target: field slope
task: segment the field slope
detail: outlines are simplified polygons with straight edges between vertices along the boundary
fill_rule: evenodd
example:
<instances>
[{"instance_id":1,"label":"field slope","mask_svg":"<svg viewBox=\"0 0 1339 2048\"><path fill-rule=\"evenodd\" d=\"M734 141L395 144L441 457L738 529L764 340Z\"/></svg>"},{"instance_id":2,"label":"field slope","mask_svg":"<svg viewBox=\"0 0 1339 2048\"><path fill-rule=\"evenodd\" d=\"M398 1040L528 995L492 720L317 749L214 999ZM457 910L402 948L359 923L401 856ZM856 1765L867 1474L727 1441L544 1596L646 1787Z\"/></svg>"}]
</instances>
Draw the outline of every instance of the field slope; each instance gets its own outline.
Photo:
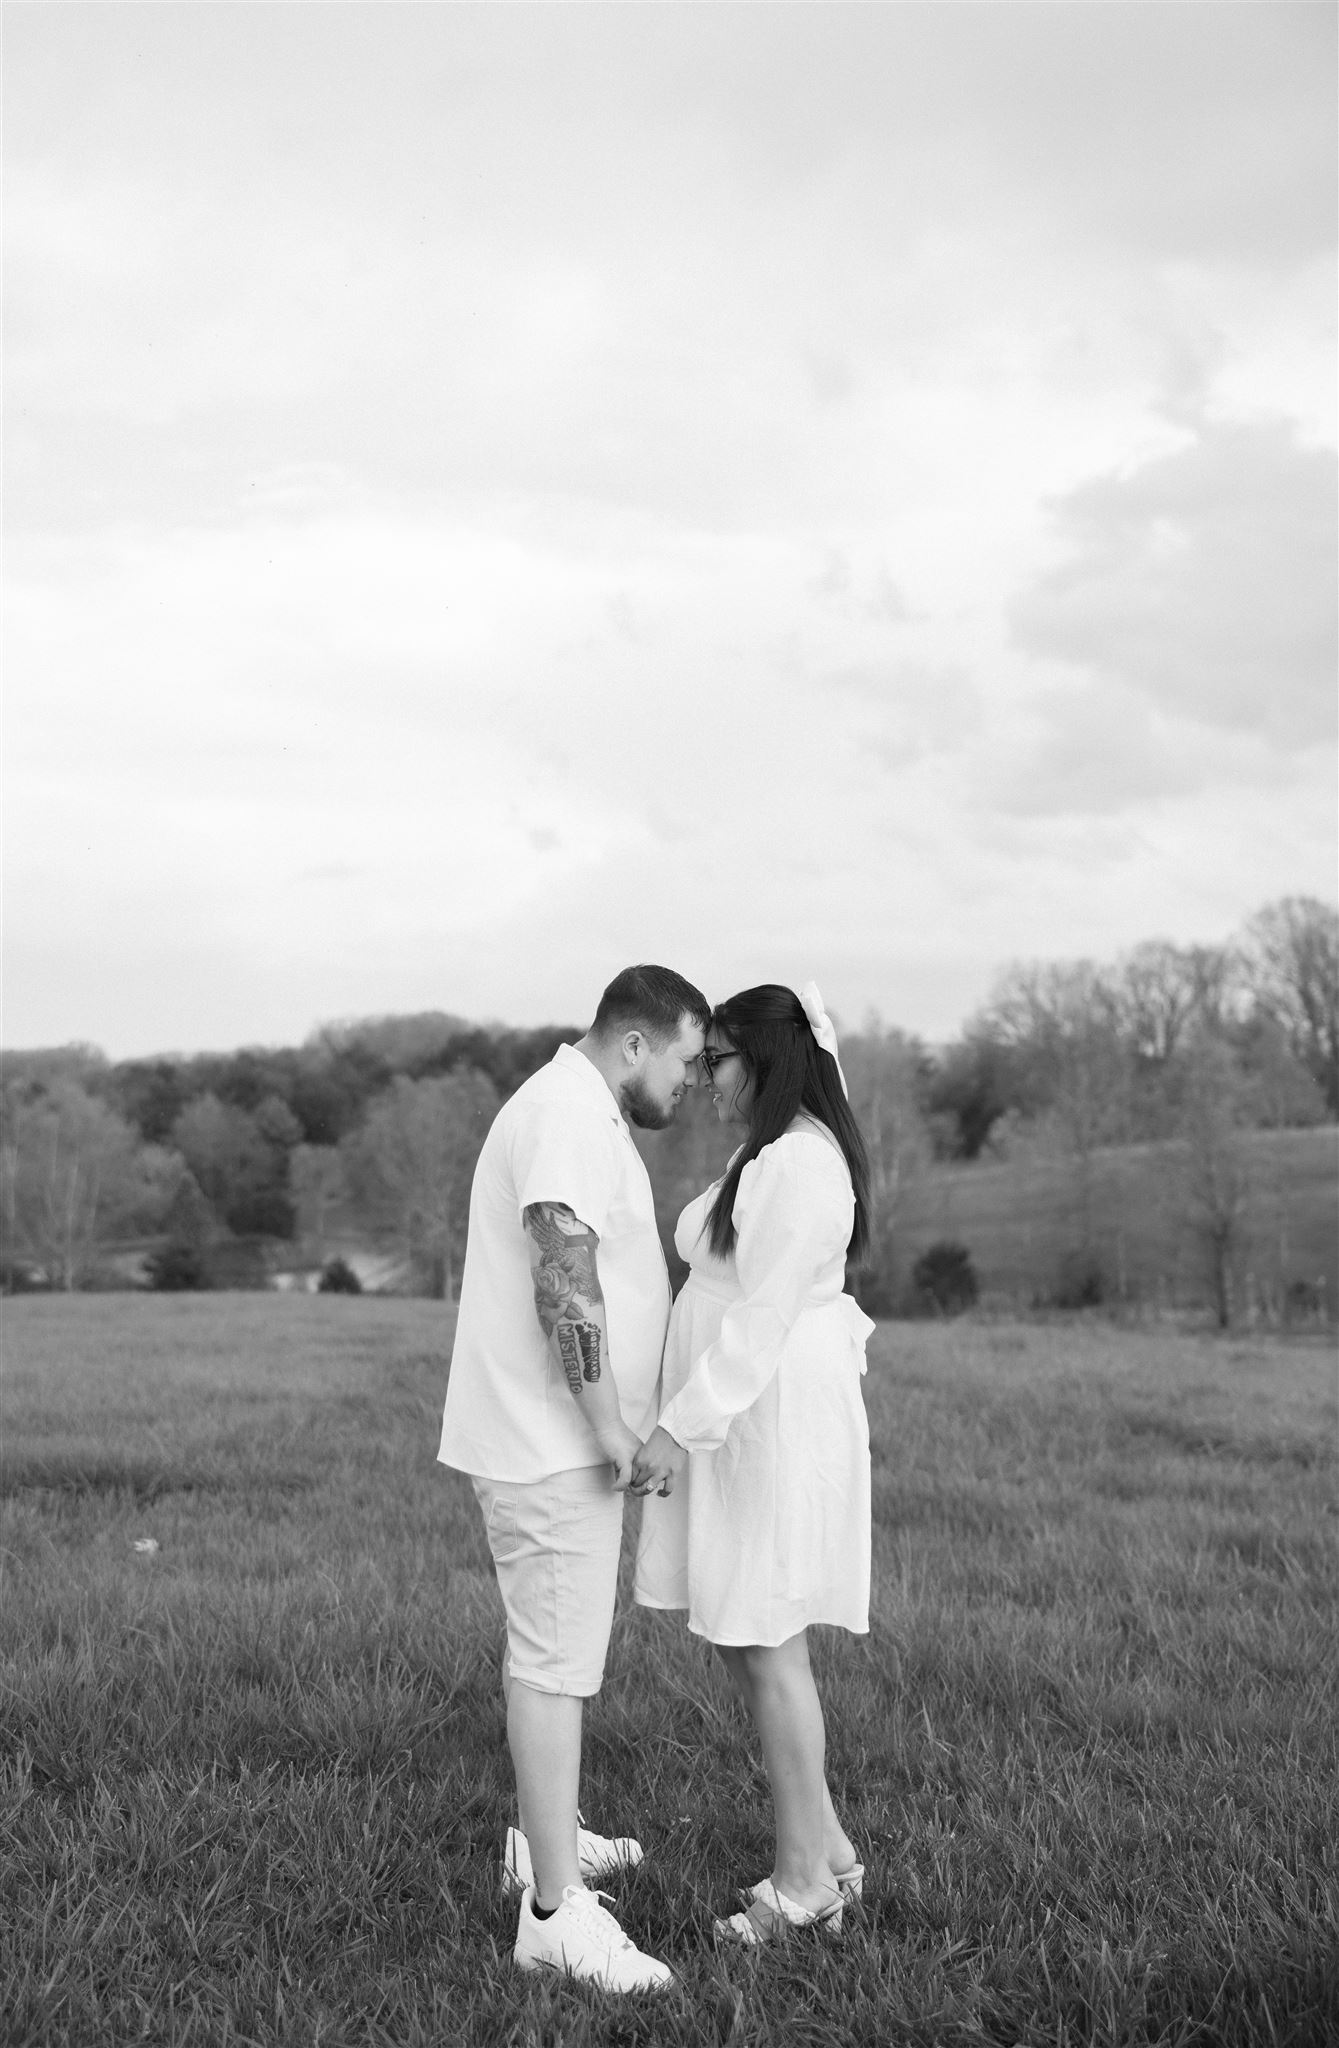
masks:
<instances>
[{"instance_id":1,"label":"field slope","mask_svg":"<svg viewBox=\"0 0 1339 2048\"><path fill-rule=\"evenodd\" d=\"M821 1642L832 1784L871 1870L865 1909L837 1950L804 1940L757 1959L715 1953L710 1921L769 1866L766 1802L755 1745L704 1651L669 1617L622 1613L605 1690L590 1716L586 1802L595 1825L641 1834L648 1861L617 1888L625 1925L681 1972L680 1991L652 2007L514 1976L496 1868L508 1781L497 1682L498 1606L468 1484L433 1463L449 1324L432 1303L338 1298L118 1296L7 1302L0 1549L0 2038L11 2048L116 2043L435 2044L970 2044L1321 2044L1338 2030L1334 1355L1319 1344L999 1324L880 1327L866 1383L876 1457L876 1605L870 1637Z\"/></svg>"},{"instance_id":2,"label":"field slope","mask_svg":"<svg viewBox=\"0 0 1339 2048\"><path fill-rule=\"evenodd\" d=\"M1185 1149L1168 1143L1097 1149L1085 1179L1074 1157L1025 1154L1011 1161L935 1166L908 1180L897 1210L896 1241L904 1279L919 1252L937 1239L959 1240L969 1248L987 1300L1024 1306L1050 1300L1095 1270L1107 1302L1207 1305L1212 1295L1206 1252L1187 1191ZM1339 1317L1339 1130L1326 1128L1241 1133L1242 1202L1233 1289L1239 1309L1280 1313L1302 1302L1322 1319Z\"/></svg>"}]
</instances>

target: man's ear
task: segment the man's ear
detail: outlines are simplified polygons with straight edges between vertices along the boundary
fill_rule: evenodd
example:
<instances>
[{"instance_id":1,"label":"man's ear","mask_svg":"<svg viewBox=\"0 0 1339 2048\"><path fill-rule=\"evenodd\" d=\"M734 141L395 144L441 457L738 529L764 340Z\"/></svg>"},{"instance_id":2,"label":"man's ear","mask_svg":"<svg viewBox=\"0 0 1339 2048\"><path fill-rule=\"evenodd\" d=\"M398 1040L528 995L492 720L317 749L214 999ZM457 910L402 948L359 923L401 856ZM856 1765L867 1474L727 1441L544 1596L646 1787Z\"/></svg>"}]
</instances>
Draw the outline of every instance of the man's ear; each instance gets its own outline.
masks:
<instances>
[{"instance_id":1,"label":"man's ear","mask_svg":"<svg viewBox=\"0 0 1339 2048\"><path fill-rule=\"evenodd\" d=\"M638 1064L639 1056L645 1042L643 1034L636 1030L626 1032L622 1041L623 1056L627 1064L634 1067Z\"/></svg>"}]
</instances>

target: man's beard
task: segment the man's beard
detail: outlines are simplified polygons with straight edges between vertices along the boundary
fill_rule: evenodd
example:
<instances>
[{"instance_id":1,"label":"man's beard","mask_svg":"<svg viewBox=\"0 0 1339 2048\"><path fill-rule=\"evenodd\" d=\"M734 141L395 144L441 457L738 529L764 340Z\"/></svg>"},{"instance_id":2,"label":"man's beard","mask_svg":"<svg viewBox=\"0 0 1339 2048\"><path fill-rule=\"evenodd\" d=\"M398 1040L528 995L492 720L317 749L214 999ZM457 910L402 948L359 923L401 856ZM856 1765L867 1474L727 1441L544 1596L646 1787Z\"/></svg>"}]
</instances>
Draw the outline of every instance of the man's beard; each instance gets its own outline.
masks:
<instances>
[{"instance_id":1,"label":"man's beard","mask_svg":"<svg viewBox=\"0 0 1339 2048\"><path fill-rule=\"evenodd\" d=\"M666 1128L674 1122L679 1104L672 1098L668 1105L662 1105L653 1097L640 1077L633 1077L623 1084L620 1094L620 1105L629 1122L639 1128L653 1130Z\"/></svg>"}]
</instances>

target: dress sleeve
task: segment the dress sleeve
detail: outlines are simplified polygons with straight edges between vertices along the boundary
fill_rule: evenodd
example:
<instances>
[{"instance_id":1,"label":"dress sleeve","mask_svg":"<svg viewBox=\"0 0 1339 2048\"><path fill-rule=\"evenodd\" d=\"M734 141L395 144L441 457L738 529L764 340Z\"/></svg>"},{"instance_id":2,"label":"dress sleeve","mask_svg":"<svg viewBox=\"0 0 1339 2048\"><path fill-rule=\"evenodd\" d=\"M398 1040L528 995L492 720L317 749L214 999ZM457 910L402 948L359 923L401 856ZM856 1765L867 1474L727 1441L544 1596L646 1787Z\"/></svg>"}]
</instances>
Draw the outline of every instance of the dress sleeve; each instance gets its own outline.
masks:
<instances>
[{"instance_id":1,"label":"dress sleeve","mask_svg":"<svg viewBox=\"0 0 1339 2048\"><path fill-rule=\"evenodd\" d=\"M725 1313L718 1337L693 1365L686 1383L666 1406L658 1421L688 1451L713 1450L724 1441L732 1418L752 1405L774 1376L785 1339L805 1305L816 1277L848 1241L851 1227L850 1184L843 1165L822 1140L825 1157L812 1156L812 1147L780 1141L770 1146L743 1171L735 1205L737 1270L743 1294Z\"/></svg>"}]
</instances>

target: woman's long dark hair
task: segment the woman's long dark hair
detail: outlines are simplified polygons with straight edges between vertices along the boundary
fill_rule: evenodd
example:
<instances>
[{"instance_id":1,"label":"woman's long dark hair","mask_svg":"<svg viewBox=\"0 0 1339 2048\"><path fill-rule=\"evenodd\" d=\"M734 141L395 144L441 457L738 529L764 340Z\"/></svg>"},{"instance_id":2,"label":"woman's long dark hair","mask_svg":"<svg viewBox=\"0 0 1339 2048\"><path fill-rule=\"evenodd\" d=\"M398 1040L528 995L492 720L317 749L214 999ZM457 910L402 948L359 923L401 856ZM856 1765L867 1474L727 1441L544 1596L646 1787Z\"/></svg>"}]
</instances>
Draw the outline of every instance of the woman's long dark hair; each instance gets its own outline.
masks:
<instances>
[{"instance_id":1,"label":"woman's long dark hair","mask_svg":"<svg viewBox=\"0 0 1339 2048\"><path fill-rule=\"evenodd\" d=\"M869 1167L864 1141L849 1108L833 1056L819 1047L797 994L783 985L767 984L741 992L716 1006L711 1022L739 1056L752 1085L747 1139L727 1170L708 1215L710 1249L721 1259L732 1253L736 1239L733 1209L742 1169L787 1130L801 1110L828 1128L847 1161L855 1198L855 1219L847 1257L858 1264L865 1258L869 1240Z\"/></svg>"}]
</instances>

